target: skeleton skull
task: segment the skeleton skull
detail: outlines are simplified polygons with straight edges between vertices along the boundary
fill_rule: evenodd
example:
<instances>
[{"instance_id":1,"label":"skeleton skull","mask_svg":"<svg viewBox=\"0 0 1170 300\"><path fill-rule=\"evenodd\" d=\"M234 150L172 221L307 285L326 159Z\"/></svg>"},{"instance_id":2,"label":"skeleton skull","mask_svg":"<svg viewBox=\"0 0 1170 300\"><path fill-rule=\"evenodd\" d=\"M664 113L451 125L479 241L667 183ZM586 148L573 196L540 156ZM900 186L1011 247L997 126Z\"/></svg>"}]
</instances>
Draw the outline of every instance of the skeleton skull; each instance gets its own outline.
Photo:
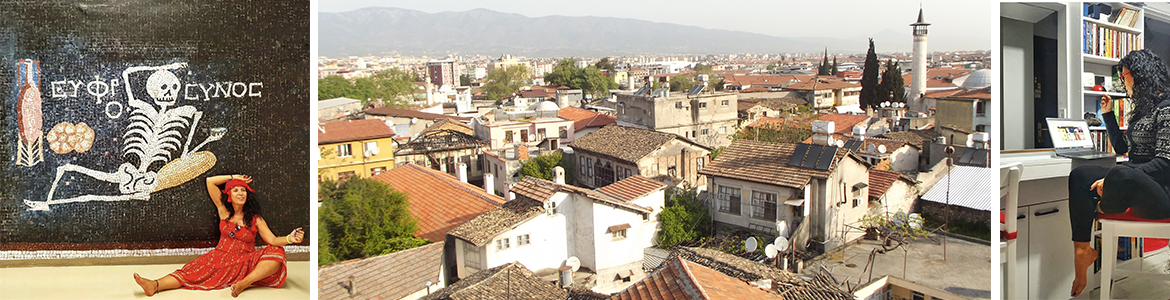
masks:
<instances>
[{"instance_id":1,"label":"skeleton skull","mask_svg":"<svg viewBox=\"0 0 1170 300\"><path fill-rule=\"evenodd\" d=\"M176 98L177 98L180 86L180 81L173 73L167 70L158 70L149 76L146 83L148 94L154 99L157 104L164 106L168 106L174 104Z\"/></svg>"}]
</instances>

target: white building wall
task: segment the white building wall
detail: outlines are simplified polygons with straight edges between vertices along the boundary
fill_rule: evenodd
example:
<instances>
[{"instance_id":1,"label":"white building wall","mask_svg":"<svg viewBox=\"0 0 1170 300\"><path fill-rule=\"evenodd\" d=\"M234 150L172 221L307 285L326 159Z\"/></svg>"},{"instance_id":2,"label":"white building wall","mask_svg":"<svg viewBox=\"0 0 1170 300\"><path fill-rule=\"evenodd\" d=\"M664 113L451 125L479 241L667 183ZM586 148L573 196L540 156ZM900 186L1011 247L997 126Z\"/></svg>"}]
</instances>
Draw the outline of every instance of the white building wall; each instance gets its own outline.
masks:
<instances>
[{"instance_id":1,"label":"white building wall","mask_svg":"<svg viewBox=\"0 0 1170 300\"><path fill-rule=\"evenodd\" d=\"M920 151L910 146L904 146L895 150L890 156L890 163L891 171L898 172L903 172L916 171L918 167L918 163Z\"/></svg>"},{"instance_id":2,"label":"white building wall","mask_svg":"<svg viewBox=\"0 0 1170 300\"><path fill-rule=\"evenodd\" d=\"M631 201L636 205L647 207L651 207L653 211L649 217L649 220L642 226L642 247L652 247L657 245L656 237L659 230L660 223L658 217L660 213L664 210L665 200L665 190L661 190Z\"/></svg>"},{"instance_id":3,"label":"white building wall","mask_svg":"<svg viewBox=\"0 0 1170 300\"><path fill-rule=\"evenodd\" d=\"M827 237L826 251L839 246L843 243L858 237L864 233L859 231L849 231L845 225L856 225L857 221L864 216L868 209L868 186L855 192L851 188L858 183L868 183L868 173L866 167L850 158L845 157L838 164L836 169L830 177L826 186L827 194L827 201L830 219L826 220L828 225L826 229ZM846 203L838 205L842 200ZM857 205L853 206L856 198Z\"/></svg>"},{"instance_id":4,"label":"white building wall","mask_svg":"<svg viewBox=\"0 0 1170 300\"><path fill-rule=\"evenodd\" d=\"M594 246L595 238L595 226L600 226L594 224L594 213L592 200L587 199L583 196L573 194L557 193L568 195L558 203L558 212L568 216L567 223L570 230L565 233L571 233L573 238L569 250L569 254L577 257L581 262L581 266L593 270L597 270L597 254ZM563 213L560 209L565 209ZM600 230L605 230L604 226Z\"/></svg>"},{"instance_id":5,"label":"white building wall","mask_svg":"<svg viewBox=\"0 0 1170 300\"><path fill-rule=\"evenodd\" d=\"M643 250L645 241L643 227L648 221L644 221L640 214L624 208L618 208L608 204L592 203L594 228L593 234L597 256L596 266L594 270L598 271L631 263L637 261L642 261L644 254ZM609 226L627 223L630 225L625 238L613 238L608 230Z\"/></svg>"},{"instance_id":6,"label":"white building wall","mask_svg":"<svg viewBox=\"0 0 1170 300\"><path fill-rule=\"evenodd\" d=\"M566 237L566 216L559 214L552 215L542 214L494 237L486 246L487 267L489 268L517 261L534 271L549 268L558 268L564 260L569 258ZM497 250L495 241L503 238L509 238L510 249ZM530 245L518 245L518 237L526 234L529 235L531 241Z\"/></svg>"},{"instance_id":7,"label":"white building wall","mask_svg":"<svg viewBox=\"0 0 1170 300\"><path fill-rule=\"evenodd\" d=\"M887 211L892 214L901 211L909 213L915 200L917 199L917 188L901 180L895 180L882 198L882 205L877 207L877 211L882 212Z\"/></svg>"}]
</instances>

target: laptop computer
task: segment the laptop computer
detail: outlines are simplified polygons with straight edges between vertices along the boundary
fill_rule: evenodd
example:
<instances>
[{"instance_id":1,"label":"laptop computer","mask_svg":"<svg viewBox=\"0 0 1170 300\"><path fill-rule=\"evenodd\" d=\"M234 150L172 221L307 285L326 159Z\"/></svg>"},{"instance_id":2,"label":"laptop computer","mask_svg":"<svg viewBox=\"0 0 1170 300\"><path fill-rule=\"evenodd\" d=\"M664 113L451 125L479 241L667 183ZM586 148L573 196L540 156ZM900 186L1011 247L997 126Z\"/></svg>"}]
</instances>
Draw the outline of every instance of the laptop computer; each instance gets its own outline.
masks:
<instances>
[{"instance_id":1,"label":"laptop computer","mask_svg":"<svg viewBox=\"0 0 1170 300\"><path fill-rule=\"evenodd\" d=\"M1063 157L1077 159L1093 159L1117 156L1113 153L1099 151L1095 149L1093 140L1090 136L1089 127L1086 120L1080 119L1070 119L1048 118L1046 120L1050 137L1052 141L1056 155Z\"/></svg>"}]
</instances>

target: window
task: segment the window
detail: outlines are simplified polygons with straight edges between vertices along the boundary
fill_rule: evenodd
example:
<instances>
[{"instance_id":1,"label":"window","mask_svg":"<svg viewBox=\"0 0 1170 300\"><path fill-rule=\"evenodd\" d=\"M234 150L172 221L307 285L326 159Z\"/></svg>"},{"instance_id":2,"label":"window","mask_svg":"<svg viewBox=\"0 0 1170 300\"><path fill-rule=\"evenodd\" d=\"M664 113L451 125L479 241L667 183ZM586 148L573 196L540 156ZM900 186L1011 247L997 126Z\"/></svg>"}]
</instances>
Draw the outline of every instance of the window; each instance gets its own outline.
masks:
<instances>
[{"instance_id":1,"label":"window","mask_svg":"<svg viewBox=\"0 0 1170 300\"><path fill-rule=\"evenodd\" d=\"M612 231L611 234L613 239L622 239L626 238L628 229L622 229L620 230Z\"/></svg>"},{"instance_id":2,"label":"window","mask_svg":"<svg viewBox=\"0 0 1170 300\"><path fill-rule=\"evenodd\" d=\"M380 174L381 173L386 171L386 167L376 167L378 168L373 168L370 170L371 176L376 176Z\"/></svg>"},{"instance_id":3,"label":"window","mask_svg":"<svg viewBox=\"0 0 1170 300\"><path fill-rule=\"evenodd\" d=\"M675 166L672 166L668 168L668 170L667 175L671 177L677 177L677 170Z\"/></svg>"},{"instance_id":4,"label":"window","mask_svg":"<svg viewBox=\"0 0 1170 300\"><path fill-rule=\"evenodd\" d=\"M483 268L482 259L480 256L479 249L473 245L469 243L463 243L464 259L464 267L470 269L474 269L474 271L478 271Z\"/></svg>"},{"instance_id":5,"label":"window","mask_svg":"<svg viewBox=\"0 0 1170 300\"><path fill-rule=\"evenodd\" d=\"M722 107L726 107L729 106L729 100L722 100L721 105Z\"/></svg>"},{"instance_id":6,"label":"window","mask_svg":"<svg viewBox=\"0 0 1170 300\"><path fill-rule=\"evenodd\" d=\"M586 176L592 177L593 175L594 177L593 164L593 159L591 158L587 158L587 163L585 168L588 170Z\"/></svg>"},{"instance_id":7,"label":"window","mask_svg":"<svg viewBox=\"0 0 1170 300\"><path fill-rule=\"evenodd\" d=\"M562 138L568 138L568 135L567 126L560 126L559 129L559 137Z\"/></svg>"},{"instance_id":8,"label":"window","mask_svg":"<svg viewBox=\"0 0 1170 300\"><path fill-rule=\"evenodd\" d=\"M348 157L352 155L352 153L351 144L341 144L343 145L338 145L338 157Z\"/></svg>"},{"instance_id":9,"label":"window","mask_svg":"<svg viewBox=\"0 0 1170 300\"><path fill-rule=\"evenodd\" d=\"M860 200L861 199L855 198L854 198L852 203L852 207L855 208L859 206Z\"/></svg>"},{"instance_id":10,"label":"window","mask_svg":"<svg viewBox=\"0 0 1170 300\"><path fill-rule=\"evenodd\" d=\"M484 162L484 158L481 156L477 156L476 161L476 171L481 171L483 170Z\"/></svg>"},{"instance_id":11,"label":"window","mask_svg":"<svg viewBox=\"0 0 1170 300\"><path fill-rule=\"evenodd\" d=\"M526 143L529 142L530 142L529 137L529 131L526 129L524 129L520 131L521 139L521 141Z\"/></svg>"},{"instance_id":12,"label":"window","mask_svg":"<svg viewBox=\"0 0 1170 300\"><path fill-rule=\"evenodd\" d=\"M377 142L366 142L364 146L365 146L364 149L368 150L372 149L377 148Z\"/></svg>"},{"instance_id":13,"label":"window","mask_svg":"<svg viewBox=\"0 0 1170 300\"><path fill-rule=\"evenodd\" d=\"M699 108L702 109L706 109L707 107L707 103L705 102L699 102L698 105L699 103Z\"/></svg>"},{"instance_id":14,"label":"window","mask_svg":"<svg viewBox=\"0 0 1170 300\"><path fill-rule=\"evenodd\" d=\"M739 216L741 212L741 190L738 188L723 186L719 186L717 195L719 210L723 212L731 213Z\"/></svg>"},{"instance_id":15,"label":"window","mask_svg":"<svg viewBox=\"0 0 1170 300\"><path fill-rule=\"evenodd\" d=\"M926 296L922 293L915 291L913 291L912 294L912 299L915 300L925 300L926 298Z\"/></svg>"},{"instance_id":16,"label":"window","mask_svg":"<svg viewBox=\"0 0 1170 300\"><path fill-rule=\"evenodd\" d=\"M505 250L511 248L509 238L502 238L497 240L496 241L496 246L497 250Z\"/></svg>"},{"instance_id":17,"label":"window","mask_svg":"<svg viewBox=\"0 0 1170 300\"><path fill-rule=\"evenodd\" d=\"M590 165L586 163L586 158L584 157L580 157L579 160L580 160L578 170L579 168L579 172L581 175L585 175L588 168L586 168Z\"/></svg>"},{"instance_id":18,"label":"window","mask_svg":"<svg viewBox=\"0 0 1170 300\"><path fill-rule=\"evenodd\" d=\"M709 135L709 129L704 128L703 130L702 128L700 132L702 136L706 136Z\"/></svg>"},{"instance_id":19,"label":"window","mask_svg":"<svg viewBox=\"0 0 1170 300\"><path fill-rule=\"evenodd\" d=\"M725 125L724 127L720 127L718 133L721 134L726 134L726 128L727 128Z\"/></svg>"},{"instance_id":20,"label":"window","mask_svg":"<svg viewBox=\"0 0 1170 300\"><path fill-rule=\"evenodd\" d=\"M355 171L344 171L346 172L342 172L338 173L338 178L341 180L345 180L353 177L357 177Z\"/></svg>"},{"instance_id":21,"label":"window","mask_svg":"<svg viewBox=\"0 0 1170 300\"><path fill-rule=\"evenodd\" d=\"M541 140L545 139L546 135L546 129L544 128L538 128L537 131L537 140Z\"/></svg>"},{"instance_id":22,"label":"window","mask_svg":"<svg viewBox=\"0 0 1170 300\"><path fill-rule=\"evenodd\" d=\"M507 143L511 143L514 141L513 132L513 131L508 130L510 131L505 131L505 138L504 142Z\"/></svg>"},{"instance_id":23,"label":"window","mask_svg":"<svg viewBox=\"0 0 1170 300\"><path fill-rule=\"evenodd\" d=\"M525 234L523 235L517 236L517 247L522 246L529 245L531 244L530 240L530 236L529 234Z\"/></svg>"},{"instance_id":24,"label":"window","mask_svg":"<svg viewBox=\"0 0 1170 300\"><path fill-rule=\"evenodd\" d=\"M700 157L696 159L696 161L698 169L700 169L704 168L705 164L705 157Z\"/></svg>"},{"instance_id":25,"label":"window","mask_svg":"<svg viewBox=\"0 0 1170 300\"><path fill-rule=\"evenodd\" d=\"M777 219L777 201L776 194L756 191L752 191L752 217L755 218L764 220L773 221Z\"/></svg>"}]
</instances>

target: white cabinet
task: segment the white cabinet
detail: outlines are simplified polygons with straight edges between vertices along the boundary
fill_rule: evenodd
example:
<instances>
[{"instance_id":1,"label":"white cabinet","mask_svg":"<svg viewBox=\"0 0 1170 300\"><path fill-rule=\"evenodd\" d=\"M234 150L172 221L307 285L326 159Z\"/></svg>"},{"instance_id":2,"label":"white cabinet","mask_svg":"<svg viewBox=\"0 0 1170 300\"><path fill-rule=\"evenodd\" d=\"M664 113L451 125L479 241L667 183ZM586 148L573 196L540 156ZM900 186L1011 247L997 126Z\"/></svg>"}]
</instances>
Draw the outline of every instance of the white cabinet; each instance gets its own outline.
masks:
<instances>
[{"instance_id":1,"label":"white cabinet","mask_svg":"<svg viewBox=\"0 0 1170 300\"><path fill-rule=\"evenodd\" d=\"M1068 200L1028 206L1019 210L1026 216L1019 224L1027 224L1020 227L1022 233L1027 229L1027 234L1020 234L1027 240L1020 242L1027 245L1028 249L1025 254L1027 262L1028 294L1028 299L1068 299L1074 277L1073 272L1073 252L1068 207Z\"/></svg>"}]
</instances>

